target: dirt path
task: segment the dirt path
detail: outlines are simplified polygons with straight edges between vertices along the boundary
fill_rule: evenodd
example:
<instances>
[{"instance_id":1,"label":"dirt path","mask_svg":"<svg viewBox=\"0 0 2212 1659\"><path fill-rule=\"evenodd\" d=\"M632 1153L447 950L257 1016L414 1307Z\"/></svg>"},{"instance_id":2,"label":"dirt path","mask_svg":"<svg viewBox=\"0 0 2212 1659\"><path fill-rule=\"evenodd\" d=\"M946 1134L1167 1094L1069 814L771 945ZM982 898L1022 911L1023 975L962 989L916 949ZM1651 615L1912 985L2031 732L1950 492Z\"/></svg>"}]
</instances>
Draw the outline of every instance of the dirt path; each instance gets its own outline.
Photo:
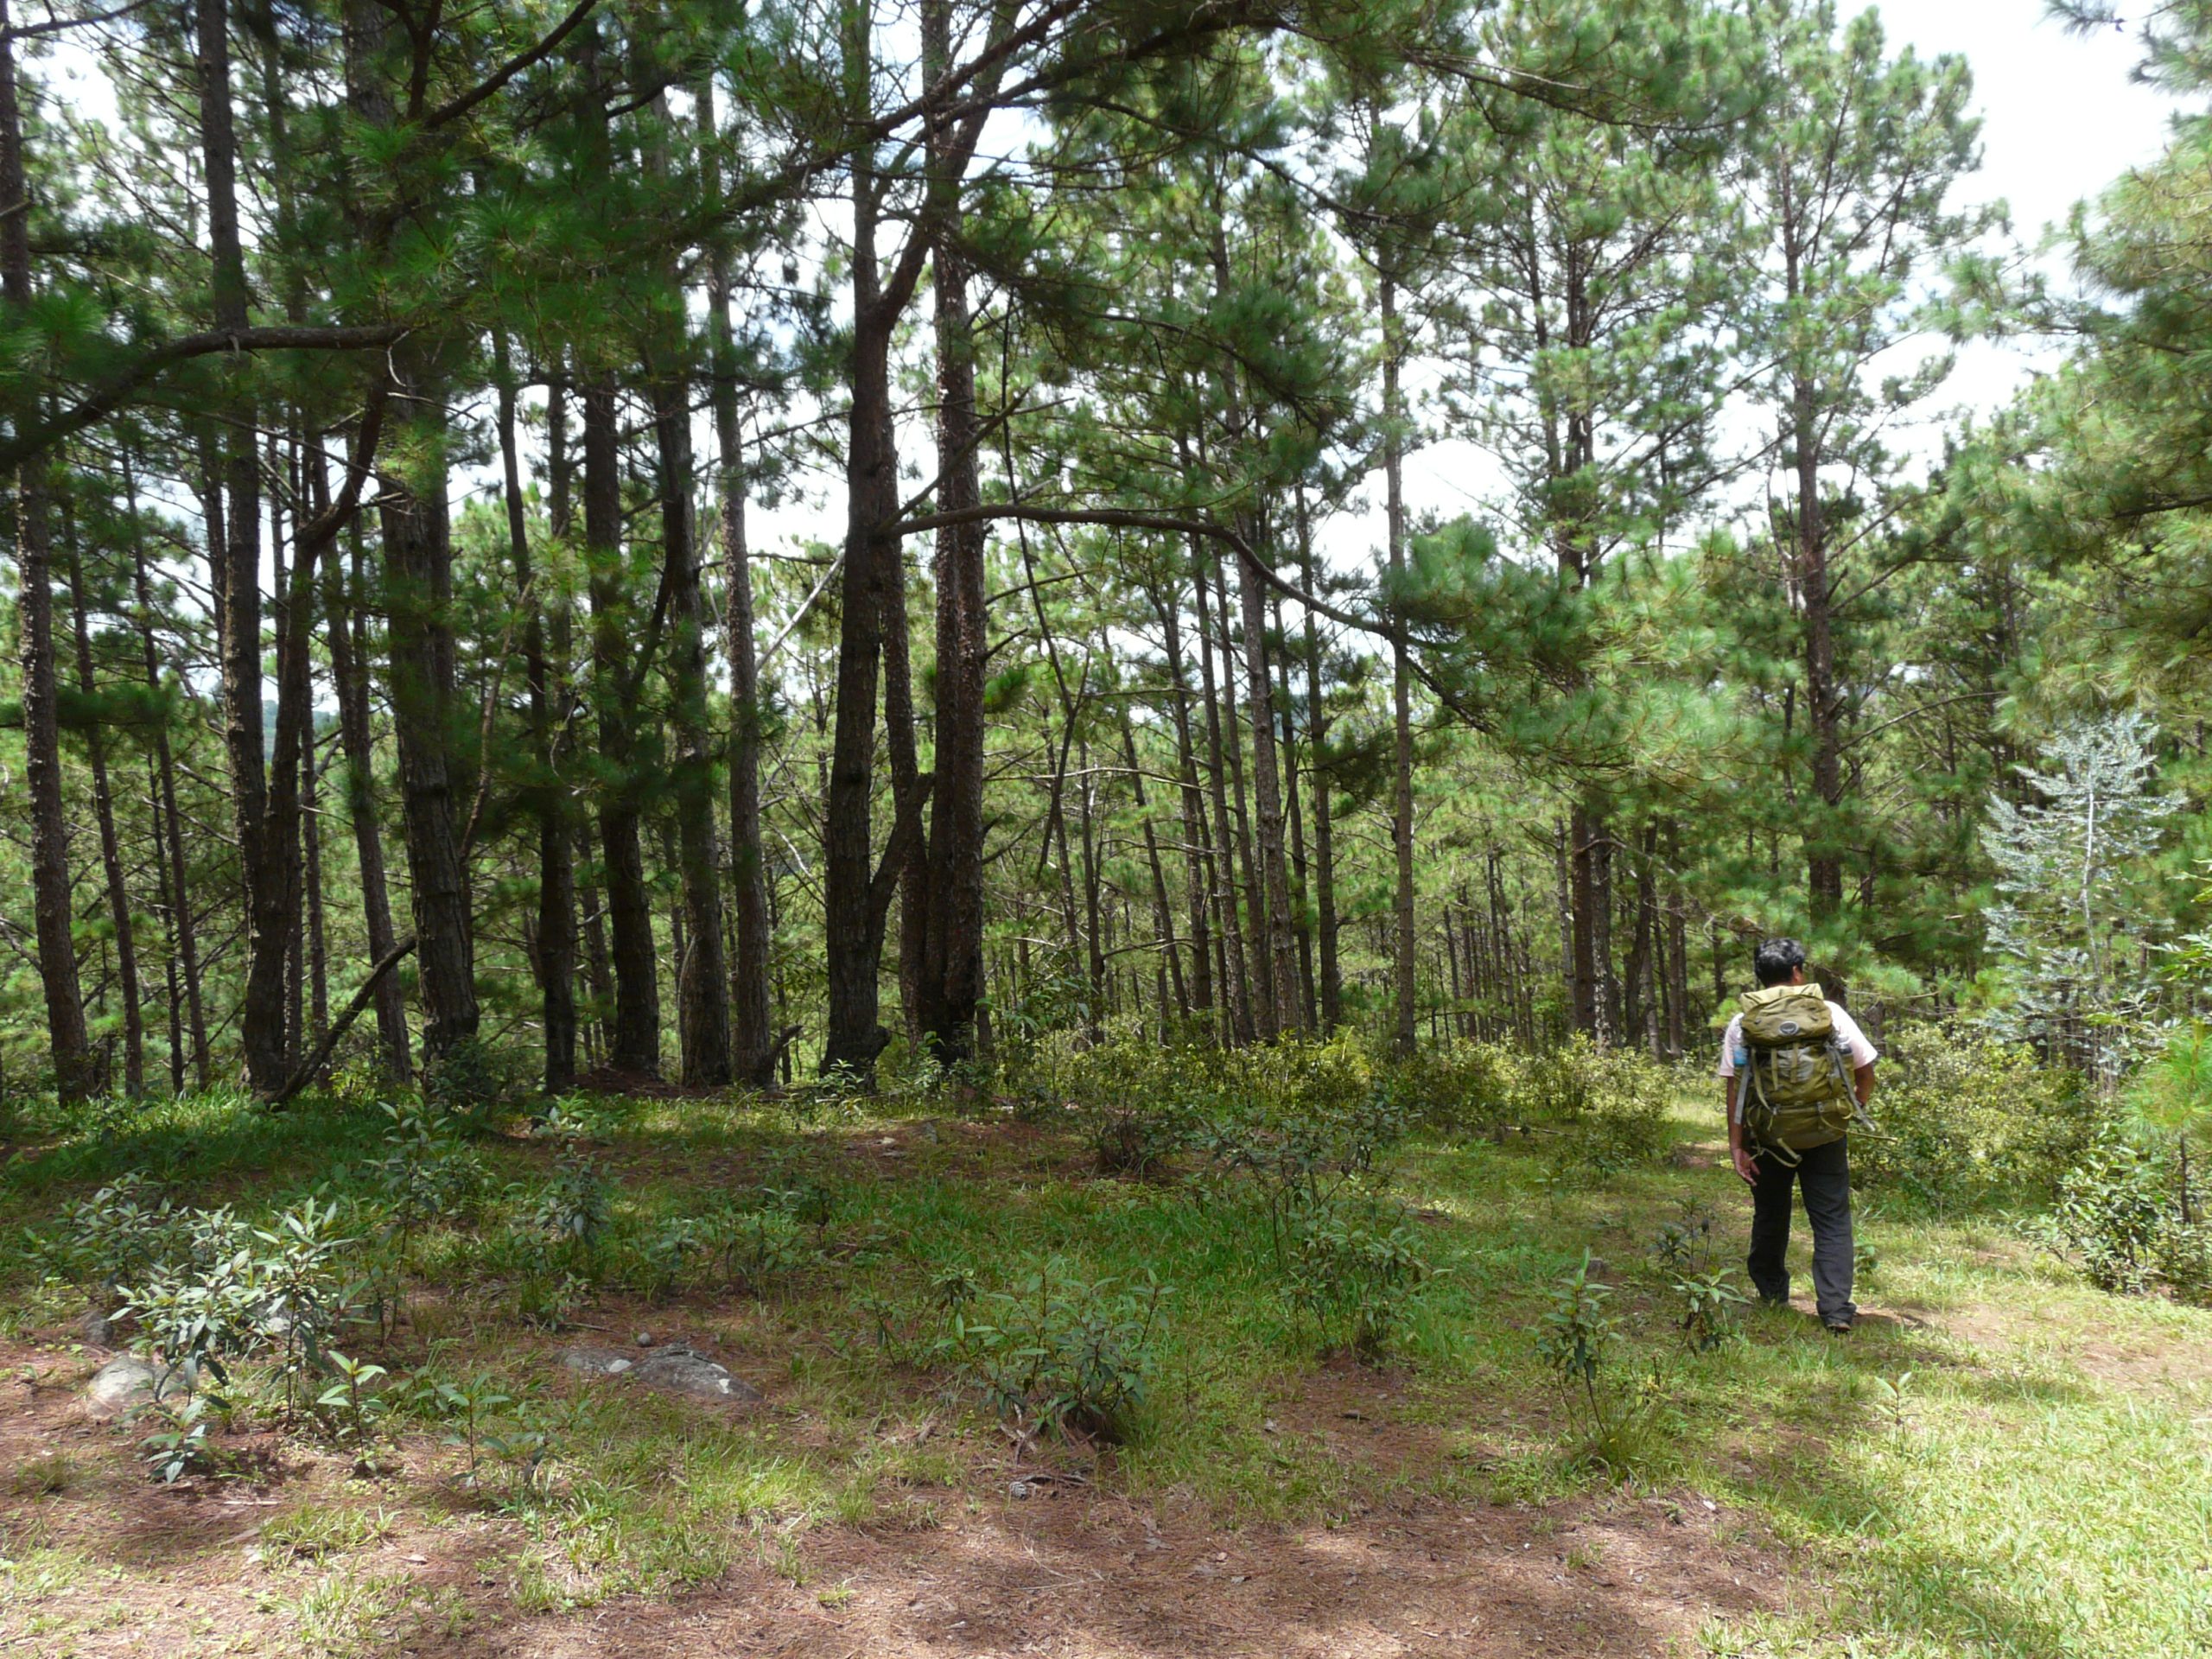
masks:
<instances>
[{"instance_id":1,"label":"dirt path","mask_svg":"<svg viewBox=\"0 0 2212 1659\"><path fill-rule=\"evenodd\" d=\"M245 1443L257 1462L250 1478L157 1487L133 1456L136 1435L86 1421L77 1395L88 1361L11 1344L0 1351L0 1653L154 1656L178 1653L434 1656L434 1659L640 1659L712 1655L889 1659L1032 1654L1107 1659L1244 1656L1643 1656L1677 1651L1706 1617L1779 1605L1783 1560L1697 1495L1596 1497L1554 1505L1374 1510L1333 1527L1223 1529L1172 1503L1145 1504L1049 1474L1013 1491L912 1492L906 1513L940 1516L917 1529L817 1528L791 1537L773 1571L753 1557L709 1586L675 1598L620 1598L574 1611L519 1615L512 1597L517 1554L532 1548L516 1520L455 1504L411 1506L435 1481L436 1447L416 1446L383 1503L346 1484L339 1461L269 1439ZM306 1500L378 1511L377 1535L316 1560L292 1558L262 1543L268 1518Z\"/></svg>"}]
</instances>

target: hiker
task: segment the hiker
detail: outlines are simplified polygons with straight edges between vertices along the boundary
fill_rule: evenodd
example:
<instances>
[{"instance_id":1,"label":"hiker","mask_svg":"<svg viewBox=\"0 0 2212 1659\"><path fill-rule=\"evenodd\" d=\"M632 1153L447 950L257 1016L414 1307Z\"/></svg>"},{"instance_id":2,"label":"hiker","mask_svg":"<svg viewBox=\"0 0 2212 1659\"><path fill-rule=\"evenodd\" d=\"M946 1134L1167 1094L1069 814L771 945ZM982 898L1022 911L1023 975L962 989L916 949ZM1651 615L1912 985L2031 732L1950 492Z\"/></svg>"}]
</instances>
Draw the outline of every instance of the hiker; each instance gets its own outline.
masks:
<instances>
[{"instance_id":1,"label":"hiker","mask_svg":"<svg viewBox=\"0 0 2212 1659\"><path fill-rule=\"evenodd\" d=\"M1754 1208L1747 1269L1758 1297L1769 1306L1787 1306L1789 1286L1786 1262L1793 1181L1799 1185L1813 1236L1813 1273L1819 1317L1829 1332L1848 1332L1857 1313L1852 1297L1854 1262L1847 1134L1872 1094L1877 1052L1851 1016L1806 979L1804 950L1794 938L1774 938L1757 948L1753 966L1759 989L1745 994L1724 1036L1717 1075L1725 1084L1731 1157L1736 1172L1752 1189Z\"/></svg>"}]
</instances>

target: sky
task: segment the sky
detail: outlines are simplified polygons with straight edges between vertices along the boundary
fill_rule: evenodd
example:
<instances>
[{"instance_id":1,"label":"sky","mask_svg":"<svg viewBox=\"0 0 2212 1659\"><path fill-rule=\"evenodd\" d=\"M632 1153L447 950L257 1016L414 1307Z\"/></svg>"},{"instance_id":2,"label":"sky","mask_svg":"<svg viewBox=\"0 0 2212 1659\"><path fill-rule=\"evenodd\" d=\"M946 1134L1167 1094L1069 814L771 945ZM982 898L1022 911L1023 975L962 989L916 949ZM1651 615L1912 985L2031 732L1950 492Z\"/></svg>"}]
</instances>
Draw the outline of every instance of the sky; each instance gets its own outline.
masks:
<instances>
[{"instance_id":1,"label":"sky","mask_svg":"<svg viewBox=\"0 0 2212 1659\"><path fill-rule=\"evenodd\" d=\"M2161 96L2129 80L2138 49L2124 33L2071 35L2045 16L2044 0L1891 0L1878 5L1894 49L1908 45L1923 55L1961 54L1973 71L1975 104L1983 118L1983 165L1958 190L1957 205L2001 200L2009 207L2014 236L2031 248L2081 200L2162 150L2170 105ZM1406 497L1414 520L1477 511L1498 493L1498 470L1488 458L1446 434L1407 461ZM1994 410L2007 401L2035 368L2056 362L2056 348L2029 343L1978 342L1966 347L1938 403L1944 409ZM837 479L818 474L779 503L756 503L751 525L755 548L772 555L803 541L834 543L842 538L844 511ZM1373 568L1382 535L1380 475L1370 480L1364 499L1320 530L1318 545L1327 563L1341 570ZM105 113L113 104L92 60L63 45L43 67L62 94L87 113ZM1901 441L1933 454L1945 422L1933 417ZM926 430L902 425L902 450L918 467L926 461ZM2067 277L2063 252L2043 256L2055 282ZM491 487L490 474L455 480L463 491ZM1421 378L1416 365L1408 384L1417 393ZM1856 0L1841 0L1840 10L1849 16Z\"/></svg>"},{"instance_id":2,"label":"sky","mask_svg":"<svg viewBox=\"0 0 2212 1659\"><path fill-rule=\"evenodd\" d=\"M2164 147L2171 102L2129 79L2139 54L2131 37L2119 32L2073 35L2046 16L2044 0L1891 0L1878 6L1893 51L1909 46L1924 58L1950 53L1966 57L1974 79L1974 102L1982 118L1982 167L1963 182L1954 200L1958 207L1998 201L2007 204L2014 238L2031 250L2040 245L2047 226L2063 224L2076 200L2093 196L2131 167L2154 160ZM1500 482L1495 464L1468 445L1444 436L1408 460L1405 484L1409 512L1446 518L1479 509ZM1974 342L1966 346L1936 403L1941 410L1991 410L2007 403L2033 371L2056 363L2057 348L2032 343ZM831 480L759 513L753 525L759 545L791 537L833 543L842 538L842 512ZM1382 537L1380 474L1370 480L1359 510L1343 513L1319 532L1319 546L1328 564L1341 570L1371 567ZM1916 432L1896 435L1899 446L1934 454L1947 423L1932 418ZM2055 283L2067 279L2066 258L2061 251L2041 256Z\"/></svg>"},{"instance_id":3,"label":"sky","mask_svg":"<svg viewBox=\"0 0 2212 1659\"><path fill-rule=\"evenodd\" d=\"M2133 166L2154 161L2164 147L2171 101L2129 79L2140 54L2130 36L2116 32L2074 35L2047 16L2044 0L1891 0L1878 6L1892 53L1909 46L1923 59L1951 54L1965 57L1974 77L1974 104L1982 118L1982 166L1954 193L1955 207L2005 203L2014 239L2031 251L2038 248L2049 226L2065 223L2075 201L2094 196ZM2060 348L2036 342L1979 342L1965 346L1928 419L1916 429L1892 432L1895 445L1926 456L1936 452L1950 410L1993 410L2007 403L2037 368L2054 365ZM1446 518L1479 508L1499 487L1496 465L1470 446L1446 436L1408 461L1405 485L1409 512ZM1332 564L1342 569L1370 562L1382 534L1379 478L1370 481L1368 510L1338 518L1323 540ZM2056 284L2070 276L2063 250L2038 256ZM1943 348L1932 340L1918 354Z\"/></svg>"}]
</instances>

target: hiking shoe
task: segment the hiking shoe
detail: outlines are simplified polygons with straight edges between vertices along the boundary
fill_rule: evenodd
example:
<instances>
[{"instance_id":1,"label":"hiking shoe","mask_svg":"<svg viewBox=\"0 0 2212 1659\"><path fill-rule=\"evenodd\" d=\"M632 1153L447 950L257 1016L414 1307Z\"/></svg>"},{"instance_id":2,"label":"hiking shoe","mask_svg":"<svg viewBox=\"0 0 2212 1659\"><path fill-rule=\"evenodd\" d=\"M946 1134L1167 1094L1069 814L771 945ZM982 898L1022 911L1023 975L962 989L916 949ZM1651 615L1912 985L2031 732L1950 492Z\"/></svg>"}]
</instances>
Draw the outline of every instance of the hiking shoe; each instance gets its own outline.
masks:
<instances>
[{"instance_id":1,"label":"hiking shoe","mask_svg":"<svg viewBox=\"0 0 2212 1659\"><path fill-rule=\"evenodd\" d=\"M1824 1329L1833 1335L1846 1335L1850 1333L1853 1327L1853 1321L1848 1319L1832 1320L1823 1320Z\"/></svg>"}]
</instances>

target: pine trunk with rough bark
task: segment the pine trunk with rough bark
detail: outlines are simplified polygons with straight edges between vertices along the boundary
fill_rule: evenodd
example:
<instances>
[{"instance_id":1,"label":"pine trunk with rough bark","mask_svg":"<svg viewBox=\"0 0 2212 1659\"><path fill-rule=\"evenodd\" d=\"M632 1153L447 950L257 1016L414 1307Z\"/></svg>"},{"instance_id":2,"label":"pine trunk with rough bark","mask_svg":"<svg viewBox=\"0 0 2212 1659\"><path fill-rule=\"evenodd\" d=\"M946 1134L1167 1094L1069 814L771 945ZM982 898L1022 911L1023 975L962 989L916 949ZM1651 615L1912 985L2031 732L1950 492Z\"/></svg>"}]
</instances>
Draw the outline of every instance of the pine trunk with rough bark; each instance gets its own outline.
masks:
<instances>
[{"instance_id":1,"label":"pine trunk with rough bark","mask_svg":"<svg viewBox=\"0 0 2212 1659\"><path fill-rule=\"evenodd\" d=\"M927 899L919 914L923 935L917 974L918 1027L942 1061L952 1065L974 1058L977 1011L982 997L984 702L988 653L984 526L970 524L946 525L937 531L934 576L937 593L934 780L926 855ZM931 182L945 202L933 228L931 250L938 402L937 508L944 513L967 510L980 504L979 442L971 329L954 136L948 123L938 119L929 128ZM940 79L951 68L950 7L944 0L928 0L920 11L925 79Z\"/></svg>"},{"instance_id":2,"label":"pine trunk with rough bark","mask_svg":"<svg viewBox=\"0 0 2212 1659\"><path fill-rule=\"evenodd\" d=\"M118 989L124 1020L125 1094L137 1099L144 1093L143 1027L136 938L111 794L105 724L96 721L86 733L95 818L99 840L106 901L117 953ZM90 702L99 693L80 556L74 528L65 522L67 577L72 603L76 675L79 691Z\"/></svg>"},{"instance_id":3,"label":"pine trunk with rough bark","mask_svg":"<svg viewBox=\"0 0 2212 1659\"><path fill-rule=\"evenodd\" d=\"M93 1088L95 1070L78 981L60 763L52 624L48 461L35 454L19 464L14 481L26 779L31 805L31 868L34 920L50 1054L59 1093L64 1101L80 1098ZM0 0L0 200L10 210L0 213L0 293L20 315L34 301L28 227L28 188L14 44L6 0Z\"/></svg>"},{"instance_id":4,"label":"pine trunk with rough bark","mask_svg":"<svg viewBox=\"0 0 2212 1659\"><path fill-rule=\"evenodd\" d=\"M760 792L760 709L734 341L728 313L734 290L728 250L718 242L710 257L708 321L715 378L712 403L718 450L721 549L725 566L724 651L731 684L729 763L729 853L734 910L730 968L732 1066L738 1078L762 1090L772 1085L778 1047L770 1005L772 939ZM706 77L696 90L702 130L702 171L709 206L718 204L721 194L712 78Z\"/></svg>"},{"instance_id":5,"label":"pine trunk with rough bark","mask_svg":"<svg viewBox=\"0 0 2212 1659\"><path fill-rule=\"evenodd\" d=\"M1402 620L1393 617L1391 632L1393 733L1394 736L1392 832L1395 859L1393 980L1395 1050L1402 1056L1412 1053L1416 1043L1416 949L1409 658ZM1405 519L1402 485L1402 403L1400 388L1400 342L1395 279L1386 272L1380 282L1380 307L1384 341L1383 370L1387 566L1393 588L1404 578Z\"/></svg>"},{"instance_id":6,"label":"pine trunk with rough bark","mask_svg":"<svg viewBox=\"0 0 2212 1659\"><path fill-rule=\"evenodd\" d=\"M1291 909L1273 677L1268 660L1266 593L1251 543L1257 528L1247 521L1246 549L1240 556L1239 583L1247 682L1246 706L1252 741L1251 782L1255 810L1255 850L1264 901L1263 922L1272 1035L1294 1033L1304 1027Z\"/></svg>"},{"instance_id":7,"label":"pine trunk with rough bark","mask_svg":"<svg viewBox=\"0 0 2212 1659\"><path fill-rule=\"evenodd\" d=\"M521 480L517 429L517 391L505 336L495 338L498 421L507 531L516 588L514 603L523 608L522 631L531 749L527 801L538 825L539 894L533 944L543 1027L543 1084L548 1094L565 1093L575 1077L575 950L570 843L556 757L556 713L544 639L543 605L531 552Z\"/></svg>"},{"instance_id":8,"label":"pine trunk with rough bark","mask_svg":"<svg viewBox=\"0 0 2212 1659\"><path fill-rule=\"evenodd\" d=\"M396 944L375 785L375 747L365 664L370 653L365 611L366 568L358 524L349 532L351 582L343 579L334 560L324 585L327 641L346 770L344 794L353 836L370 961L383 961ZM412 1049L403 987L396 976L387 974L374 988L373 1001L385 1067L395 1083L405 1084L413 1076Z\"/></svg>"}]
</instances>

